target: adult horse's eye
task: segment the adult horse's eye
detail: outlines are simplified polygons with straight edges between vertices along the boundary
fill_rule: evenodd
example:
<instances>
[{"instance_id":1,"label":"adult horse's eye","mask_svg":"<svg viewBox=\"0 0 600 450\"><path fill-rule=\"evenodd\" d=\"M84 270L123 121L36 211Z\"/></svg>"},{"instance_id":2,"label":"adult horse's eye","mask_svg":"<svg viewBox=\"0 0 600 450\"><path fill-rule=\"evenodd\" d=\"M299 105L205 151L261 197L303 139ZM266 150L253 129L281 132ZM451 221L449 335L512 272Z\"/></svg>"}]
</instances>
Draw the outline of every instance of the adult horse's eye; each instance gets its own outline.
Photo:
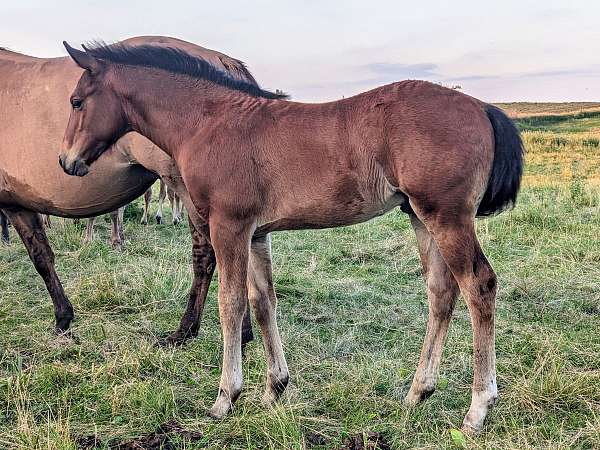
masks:
<instances>
[{"instance_id":1,"label":"adult horse's eye","mask_svg":"<svg viewBox=\"0 0 600 450\"><path fill-rule=\"evenodd\" d=\"M71 104L73 108L74 109L78 110L81 109L83 101L82 99L74 98L71 99Z\"/></svg>"}]
</instances>

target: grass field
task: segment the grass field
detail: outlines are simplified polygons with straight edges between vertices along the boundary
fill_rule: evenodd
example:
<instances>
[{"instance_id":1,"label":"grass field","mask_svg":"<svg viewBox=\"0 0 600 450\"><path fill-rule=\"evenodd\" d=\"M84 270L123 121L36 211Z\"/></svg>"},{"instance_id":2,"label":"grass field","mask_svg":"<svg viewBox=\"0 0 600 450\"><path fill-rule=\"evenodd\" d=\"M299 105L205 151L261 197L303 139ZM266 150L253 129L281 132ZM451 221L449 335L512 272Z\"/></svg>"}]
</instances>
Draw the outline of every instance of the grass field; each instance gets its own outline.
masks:
<instances>
[{"instance_id":1,"label":"grass field","mask_svg":"<svg viewBox=\"0 0 600 450\"><path fill-rule=\"evenodd\" d=\"M52 332L52 306L46 291L19 241L0 251L0 448L43 449L73 449L98 439L98 449L122 444L149 435L156 444L169 429L172 448L259 449L360 448L358 440L380 437L381 448L595 448L600 448L600 117L592 114L551 121L544 116L519 121L527 147L525 184L516 210L478 222L478 234L500 280L497 304L497 357L500 400L479 437L453 436L469 406L472 375L471 327L464 302L458 303L446 345L438 390L424 404L408 410L401 402L416 366L427 317L426 297L413 235L407 217L398 211L359 226L333 230L278 233L273 236L275 281L280 300L279 323L292 378L288 390L277 407L266 410L260 403L266 373L261 338L249 345L244 362L245 389L232 414L221 422L205 417L215 397L219 378L221 340L213 285L199 338L180 349L157 348L155 342L177 326L190 282L190 240L186 226L138 225L139 206L130 208L126 224L127 246L123 252L112 251L107 242L109 224L101 220L95 243L81 247L83 227L55 220L49 234L57 256L58 271L77 312L73 330L78 339L58 338Z\"/></svg>"}]
</instances>

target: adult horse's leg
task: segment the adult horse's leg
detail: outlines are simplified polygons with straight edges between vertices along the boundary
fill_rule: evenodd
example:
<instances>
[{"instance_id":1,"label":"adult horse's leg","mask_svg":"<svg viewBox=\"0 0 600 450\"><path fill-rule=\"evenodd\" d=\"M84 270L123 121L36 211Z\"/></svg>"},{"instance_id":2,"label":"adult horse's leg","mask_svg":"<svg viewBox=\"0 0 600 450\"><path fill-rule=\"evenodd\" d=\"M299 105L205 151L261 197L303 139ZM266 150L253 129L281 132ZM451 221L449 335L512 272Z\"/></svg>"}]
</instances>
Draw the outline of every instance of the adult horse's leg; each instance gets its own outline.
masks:
<instances>
[{"instance_id":1,"label":"adult horse's leg","mask_svg":"<svg viewBox=\"0 0 600 450\"><path fill-rule=\"evenodd\" d=\"M458 286L450 270L443 259L432 236L419 219L411 214L411 223L415 232L425 280L428 292L429 314L426 334L424 340L419 362L410 390L405 398L405 402L410 405L416 404L430 396L435 390L439 372L439 365L448 328L459 291Z\"/></svg>"},{"instance_id":2,"label":"adult horse's leg","mask_svg":"<svg viewBox=\"0 0 600 450\"><path fill-rule=\"evenodd\" d=\"M267 371L267 384L263 399L265 403L270 404L277 400L288 384L289 374L277 325L276 316L277 300L272 280L272 273L270 243L269 235L254 239L251 244L250 262L248 276L248 295L254 311L255 317L261 329L268 366Z\"/></svg>"},{"instance_id":3,"label":"adult horse's leg","mask_svg":"<svg viewBox=\"0 0 600 450\"><path fill-rule=\"evenodd\" d=\"M219 392L216 400L209 413L213 418L221 418L226 415L241 392L243 380L242 370L241 333L242 321L247 308L247 278L249 258L250 243L254 227L253 223L241 223L235 220L213 215L210 219L210 235L215 252L219 275L219 309L221 326L223 338L223 361Z\"/></svg>"},{"instance_id":4,"label":"adult horse's leg","mask_svg":"<svg viewBox=\"0 0 600 450\"><path fill-rule=\"evenodd\" d=\"M457 213L458 208L451 211L435 211L430 207L420 208L418 204L413 208L433 236L442 256L455 278L466 301L470 313L473 331L474 368L471 405L463 423L463 429L468 432L476 432L482 428L486 415L498 399L495 363L494 328L495 316L495 301L497 285L497 278L491 266L483 253L475 233L474 212ZM440 200L439 204L453 204Z\"/></svg>"},{"instance_id":5,"label":"adult horse's leg","mask_svg":"<svg viewBox=\"0 0 600 450\"><path fill-rule=\"evenodd\" d=\"M42 215L42 219L43 225L47 228L52 228L50 215L44 214Z\"/></svg>"},{"instance_id":6,"label":"adult horse's leg","mask_svg":"<svg viewBox=\"0 0 600 450\"><path fill-rule=\"evenodd\" d=\"M180 207L180 202L176 192L167 185L167 193L169 200L172 212L172 221L173 225L177 225L181 222Z\"/></svg>"},{"instance_id":7,"label":"adult horse's leg","mask_svg":"<svg viewBox=\"0 0 600 450\"><path fill-rule=\"evenodd\" d=\"M8 219L4 212L0 209L0 221L1 235L1 239L3 243L8 244L10 243L10 237L8 225Z\"/></svg>"},{"instance_id":8,"label":"adult horse's leg","mask_svg":"<svg viewBox=\"0 0 600 450\"><path fill-rule=\"evenodd\" d=\"M215 268L216 262L214 251L209 239L207 226L199 233L189 218L189 226L192 237L192 260L194 276L186 310L181 319L179 328L166 339L166 343L172 345L178 345L182 344L189 339L197 336L208 291ZM241 345L243 349L246 344L254 339L249 311L247 307L246 313L243 320Z\"/></svg>"},{"instance_id":9,"label":"adult horse's leg","mask_svg":"<svg viewBox=\"0 0 600 450\"><path fill-rule=\"evenodd\" d=\"M165 182L161 179L160 182L160 186L158 204L158 209L157 213L155 217L157 223L161 225L163 218L163 203L165 199L167 190Z\"/></svg>"},{"instance_id":10,"label":"adult horse's leg","mask_svg":"<svg viewBox=\"0 0 600 450\"><path fill-rule=\"evenodd\" d=\"M149 216L149 206L151 201L152 195L152 187L149 187L144 194L144 200L143 215L141 220L141 224L147 225L148 224Z\"/></svg>"},{"instance_id":11,"label":"adult horse's leg","mask_svg":"<svg viewBox=\"0 0 600 450\"><path fill-rule=\"evenodd\" d=\"M83 242L86 244L89 244L93 242L94 238L94 225L96 217L91 217L87 219L86 228Z\"/></svg>"},{"instance_id":12,"label":"adult horse's leg","mask_svg":"<svg viewBox=\"0 0 600 450\"><path fill-rule=\"evenodd\" d=\"M46 236L45 230L39 215L35 212L19 209L7 209L5 211L14 227L20 236L36 269L43 279L46 285L54 305L56 324L56 328L58 332L63 332L67 330L74 316L73 307L66 296L54 267L54 255Z\"/></svg>"},{"instance_id":13,"label":"adult horse's leg","mask_svg":"<svg viewBox=\"0 0 600 450\"><path fill-rule=\"evenodd\" d=\"M110 213L111 221L111 245L113 249L118 249L118 250L122 249L123 245L122 235L122 231L120 228L120 209L115 210Z\"/></svg>"},{"instance_id":14,"label":"adult horse's leg","mask_svg":"<svg viewBox=\"0 0 600 450\"><path fill-rule=\"evenodd\" d=\"M120 239L123 244L125 243L124 231L123 226L124 228L124 213L126 206L124 206L118 209L118 230Z\"/></svg>"}]
</instances>

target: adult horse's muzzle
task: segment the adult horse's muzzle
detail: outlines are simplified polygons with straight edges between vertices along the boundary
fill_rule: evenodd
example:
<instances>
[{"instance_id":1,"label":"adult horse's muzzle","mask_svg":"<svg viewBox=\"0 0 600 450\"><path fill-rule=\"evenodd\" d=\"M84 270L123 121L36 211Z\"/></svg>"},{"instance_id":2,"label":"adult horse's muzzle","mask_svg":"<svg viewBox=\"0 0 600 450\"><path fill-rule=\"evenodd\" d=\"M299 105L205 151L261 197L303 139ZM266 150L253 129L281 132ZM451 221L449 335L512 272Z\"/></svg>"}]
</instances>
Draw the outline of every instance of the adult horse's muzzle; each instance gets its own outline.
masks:
<instances>
[{"instance_id":1,"label":"adult horse's muzzle","mask_svg":"<svg viewBox=\"0 0 600 450\"><path fill-rule=\"evenodd\" d=\"M85 176L89 171L89 166L81 159L71 159L64 153L59 156L59 163L66 174L73 176Z\"/></svg>"}]
</instances>

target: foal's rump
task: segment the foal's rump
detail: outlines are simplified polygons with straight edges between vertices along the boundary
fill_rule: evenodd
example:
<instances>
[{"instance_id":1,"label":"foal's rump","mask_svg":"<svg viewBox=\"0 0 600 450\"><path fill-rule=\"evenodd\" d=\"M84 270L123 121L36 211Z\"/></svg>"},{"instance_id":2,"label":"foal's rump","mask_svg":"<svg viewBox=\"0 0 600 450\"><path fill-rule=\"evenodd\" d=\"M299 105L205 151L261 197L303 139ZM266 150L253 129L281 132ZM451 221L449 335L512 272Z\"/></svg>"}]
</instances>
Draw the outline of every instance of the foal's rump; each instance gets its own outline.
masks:
<instances>
[{"instance_id":1,"label":"foal's rump","mask_svg":"<svg viewBox=\"0 0 600 450\"><path fill-rule=\"evenodd\" d=\"M386 117L385 131L399 189L410 198L411 205L417 204L424 213L441 209L473 213L483 216L500 212L515 202L520 183L523 163L523 149L519 133L510 119L498 108L456 91L426 82L408 81L392 85L398 94L398 101L390 105L390 111Z\"/></svg>"}]
</instances>

